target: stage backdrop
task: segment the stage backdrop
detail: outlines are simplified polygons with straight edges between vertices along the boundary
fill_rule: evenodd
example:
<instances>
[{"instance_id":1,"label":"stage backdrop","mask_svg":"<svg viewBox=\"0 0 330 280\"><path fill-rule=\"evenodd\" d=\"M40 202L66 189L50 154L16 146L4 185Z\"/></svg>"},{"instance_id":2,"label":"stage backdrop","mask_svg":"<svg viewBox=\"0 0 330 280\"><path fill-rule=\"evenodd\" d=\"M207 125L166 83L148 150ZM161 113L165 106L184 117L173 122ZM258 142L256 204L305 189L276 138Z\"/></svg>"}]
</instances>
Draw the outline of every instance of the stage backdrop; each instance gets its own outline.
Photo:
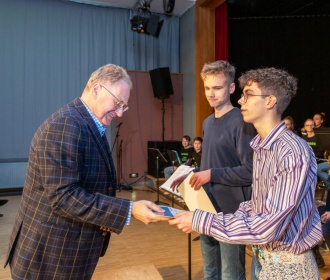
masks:
<instances>
[{"instance_id":1,"label":"stage backdrop","mask_svg":"<svg viewBox=\"0 0 330 280\"><path fill-rule=\"evenodd\" d=\"M116 125L121 124L115 147L117 154L114 154L114 161L117 162L119 153L120 143L122 147L122 155L121 160L122 164L121 173L121 183L129 183L135 180L129 178L129 173L138 173L139 177L148 171L148 141L162 141L162 104L160 99L154 98L149 72L137 71L128 71L133 83L133 89L129 101L129 110L123 114L123 117L116 120ZM173 86L174 94L165 99L165 116L164 128L165 126L164 140L181 140L183 135L183 96L182 83L183 75L172 73L171 78ZM107 136L113 141L110 144L111 148L115 139L117 129L113 125L113 129L111 137ZM117 168L121 167L117 163Z\"/></svg>"}]
</instances>

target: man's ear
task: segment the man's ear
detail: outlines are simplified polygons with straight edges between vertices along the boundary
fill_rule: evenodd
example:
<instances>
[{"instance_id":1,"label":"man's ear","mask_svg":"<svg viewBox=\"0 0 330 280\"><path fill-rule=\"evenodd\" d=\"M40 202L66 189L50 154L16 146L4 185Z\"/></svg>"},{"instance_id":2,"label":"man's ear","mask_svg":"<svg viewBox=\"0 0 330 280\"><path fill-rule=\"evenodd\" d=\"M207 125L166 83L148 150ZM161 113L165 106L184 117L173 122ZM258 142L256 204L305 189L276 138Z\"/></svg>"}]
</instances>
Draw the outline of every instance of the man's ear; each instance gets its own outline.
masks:
<instances>
[{"instance_id":1,"label":"man's ear","mask_svg":"<svg viewBox=\"0 0 330 280\"><path fill-rule=\"evenodd\" d=\"M231 83L229 87L230 94L234 93L235 91L235 83Z\"/></svg>"},{"instance_id":2,"label":"man's ear","mask_svg":"<svg viewBox=\"0 0 330 280\"><path fill-rule=\"evenodd\" d=\"M100 84L94 84L92 87L92 92L93 96L95 96L96 97L98 93L101 89L101 88Z\"/></svg>"},{"instance_id":3,"label":"man's ear","mask_svg":"<svg viewBox=\"0 0 330 280\"><path fill-rule=\"evenodd\" d=\"M267 108L273 108L277 103L277 98L275 96L271 95L268 97Z\"/></svg>"}]
</instances>

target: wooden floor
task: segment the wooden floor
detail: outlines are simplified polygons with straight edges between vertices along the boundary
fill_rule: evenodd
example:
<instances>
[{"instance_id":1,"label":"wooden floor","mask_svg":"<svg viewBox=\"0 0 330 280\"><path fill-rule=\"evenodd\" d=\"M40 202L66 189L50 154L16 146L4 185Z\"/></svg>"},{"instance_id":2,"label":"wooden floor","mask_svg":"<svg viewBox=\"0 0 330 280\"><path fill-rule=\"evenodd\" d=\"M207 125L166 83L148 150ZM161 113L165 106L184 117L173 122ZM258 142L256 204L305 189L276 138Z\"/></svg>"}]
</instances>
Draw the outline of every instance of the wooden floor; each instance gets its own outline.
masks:
<instances>
[{"instance_id":1,"label":"wooden floor","mask_svg":"<svg viewBox=\"0 0 330 280\"><path fill-rule=\"evenodd\" d=\"M118 236L112 235L108 251L104 257L100 259L92 280L128 280L132 279L137 280L154 280L163 279L172 280L191 279L195 280L203 278L202 263L200 245L200 241L191 241L191 274L189 278L188 257L188 248L189 236L180 231L175 227L171 226L166 222L145 225L133 218L130 225L125 227L122 233ZM0 207L0 213L4 215L0 220L0 279L4 280L11 279L9 268L4 269L3 266L7 251L8 242L12 227L17 211L21 195L7 196L0 197L0 199L9 199L8 203ZM156 192L151 192L149 188L144 186L136 186L133 191L121 190L117 196L134 200L147 199L155 202L158 198ZM325 268L320 269L322 280L330 276L330 251L320 250L325 259L326 264ZM247 259L246 263L247 279L250 279L249 275L251 260L251 250L247 247ZM166 198L160 196L160 201L170 203ZM191 233L191 240L199 235L197 233Z\"/></svg>"}]
</instances>

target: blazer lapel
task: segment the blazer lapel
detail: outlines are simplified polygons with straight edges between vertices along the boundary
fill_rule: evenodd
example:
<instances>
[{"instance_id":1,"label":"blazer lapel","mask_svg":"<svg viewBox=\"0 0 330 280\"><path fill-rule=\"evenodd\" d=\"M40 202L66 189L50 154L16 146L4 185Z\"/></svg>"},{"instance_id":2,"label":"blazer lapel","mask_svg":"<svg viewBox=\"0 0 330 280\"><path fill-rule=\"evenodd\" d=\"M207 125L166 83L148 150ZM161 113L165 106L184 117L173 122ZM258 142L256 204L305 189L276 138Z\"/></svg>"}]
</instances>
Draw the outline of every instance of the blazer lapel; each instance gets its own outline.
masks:
<instances>
[{"instance_id":1,"label":"blazer lapel","mask_svg":"<svg viewBox=\"0 0 330 280\"><path fill-rule=\"evenodd\" d=\"M105 135L102 138L97 128L94 121L87 110L85 106L80 99L81 98L77 98L73 101L74 105L80 113L87 124L91 132L92 137L93 136L103 158L108 168L111 175L111 178L114 178L114 182L116 182L116 174L111 152L110 149L109 144Z\"/></svg>"},{"instance_id":2,"label":"blazer lapel","mask_svg":"<svg viewBox=\"0 0 330 280\"><path fill-rule=\"evenodd\" d=\"M110 170L112 178L114 178L114 181L117 182L115 168L113 160L111 150L110 152L110 148L106 135L104 134L101 138L103 141L104 148L106 151L108 163L110 167Z\"/></svg>"}]
</instances>

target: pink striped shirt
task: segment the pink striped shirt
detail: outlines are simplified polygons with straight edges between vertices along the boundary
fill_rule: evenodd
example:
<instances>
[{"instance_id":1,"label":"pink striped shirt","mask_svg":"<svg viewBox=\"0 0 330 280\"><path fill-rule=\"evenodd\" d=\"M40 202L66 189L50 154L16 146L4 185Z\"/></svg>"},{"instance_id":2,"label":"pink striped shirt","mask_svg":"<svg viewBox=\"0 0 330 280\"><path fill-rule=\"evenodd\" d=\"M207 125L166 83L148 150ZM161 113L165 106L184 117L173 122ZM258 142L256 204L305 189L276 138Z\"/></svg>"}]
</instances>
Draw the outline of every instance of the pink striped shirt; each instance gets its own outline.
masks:
<instances>
[{"instance_id":1,"label":"pink striped shirt","mask_svg":"<svg viewBox=\"0 0 330 280\"><path fill-rule=\"evenodd\" d=\"M243 244L258 245L259 248L267 250L282 250L298 254L310 249L320 241L322 237L320 218L316 208L314 195L317 178L316 174L317 166L313 151L303 139L285 128L285 122L280 122L263 141L258 134L250 143L254 151L253 162L253 173L252 196L251 200L240 204L239 209L233 214L213 214L199 210L194 211L192 230L212 236L220 241L235 244Z\"/></svg>"}]
</instances>

